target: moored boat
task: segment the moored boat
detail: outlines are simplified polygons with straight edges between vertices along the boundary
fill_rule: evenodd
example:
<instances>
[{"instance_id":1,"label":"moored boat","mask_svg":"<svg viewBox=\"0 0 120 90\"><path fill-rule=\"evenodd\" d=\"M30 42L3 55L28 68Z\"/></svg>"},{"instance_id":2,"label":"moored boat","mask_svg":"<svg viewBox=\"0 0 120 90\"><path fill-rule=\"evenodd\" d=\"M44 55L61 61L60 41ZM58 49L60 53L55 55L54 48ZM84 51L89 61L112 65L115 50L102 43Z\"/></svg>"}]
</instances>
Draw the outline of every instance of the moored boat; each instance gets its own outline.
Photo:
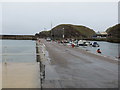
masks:
<instances>
[{"instance_id":1,"label":"moored boat","mask_svg":"<svg viewBox=\"0 0 120 90\"><path fill-rule=\"evenodd\" d=\"M96 42L95 42L91 45L94 47L99 47L99 44Z\"/></svg>"},{"instance_id":2,"label":"moored boat","mask_svg":"<svg viewBox=\"0 0 120 90\"><path fill-rule=\"evenodd\" d=\"M90 44L91 43L85 40L79 40L78 43L79 46L89 46Z\"/></svg>"}]
</instances>

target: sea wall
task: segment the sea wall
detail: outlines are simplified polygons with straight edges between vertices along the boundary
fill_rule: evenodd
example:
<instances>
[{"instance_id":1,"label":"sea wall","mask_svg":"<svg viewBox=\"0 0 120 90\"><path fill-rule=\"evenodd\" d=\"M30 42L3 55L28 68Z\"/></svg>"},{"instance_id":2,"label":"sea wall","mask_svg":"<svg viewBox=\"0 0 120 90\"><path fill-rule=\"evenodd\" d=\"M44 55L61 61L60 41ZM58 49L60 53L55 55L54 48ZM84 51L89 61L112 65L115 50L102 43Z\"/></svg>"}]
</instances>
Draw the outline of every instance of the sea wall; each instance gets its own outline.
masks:
<instances>
[{"instance_id":1,"label":"sea wall","mask_svg":"<svg viewBox=\"0 0 120 90\"><path fill-rule=\"evenodd\" d=\"M7 39L20 40L36 40L36 37L33 35L0 35L0 39Z\"/></svg>"}]
</instances>

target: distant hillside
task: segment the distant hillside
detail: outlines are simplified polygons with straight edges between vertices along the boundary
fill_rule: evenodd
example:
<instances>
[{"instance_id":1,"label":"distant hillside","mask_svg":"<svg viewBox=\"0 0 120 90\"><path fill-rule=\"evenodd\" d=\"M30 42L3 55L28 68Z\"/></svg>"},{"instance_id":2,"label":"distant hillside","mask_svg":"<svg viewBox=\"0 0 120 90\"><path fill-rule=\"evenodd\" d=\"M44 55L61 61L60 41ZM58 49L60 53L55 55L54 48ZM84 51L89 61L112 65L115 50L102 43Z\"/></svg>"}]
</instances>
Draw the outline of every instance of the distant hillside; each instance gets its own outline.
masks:
<instances>
[{"instance_id":1,"label":"distant hillside","mask_svg":"<svg viewBox=\"0 0 120 90\"><path fill-rule=\"evenodd\" d=\"M55 27L51 30L49 31L43 31L39 33L40 37L45 37L52 36L54 38L63 38L63 33L64 35L64 37L67 38L81 38L79 39L87 38L91 38L94 34L95 36L95 32L91 29L87 27L83 26L76 25L66 24L63 24L59 25Z\"/></svg>"},{"instance_id":2,"label":"distant hillside","mask_svg":"<svg viewBox=\"0 0 120 90\"><path fill-rule=\"evenodd\" d=\"M107 29L106 31L108 34L108 41L116 42L120 42L120 24L118 24L114 26Z\"/></svg>"},{"instance_id":3,"label":"distant hillside","mask_svg":"<svg viewBox=\"0 0 120 90\"><path fill-rule=\"evenodd\" d=\"M35 35L41 37L42 38L51 37L51 31L41 31L43 32L39 32L39 34Z\"/></svg>"}]
</instances>

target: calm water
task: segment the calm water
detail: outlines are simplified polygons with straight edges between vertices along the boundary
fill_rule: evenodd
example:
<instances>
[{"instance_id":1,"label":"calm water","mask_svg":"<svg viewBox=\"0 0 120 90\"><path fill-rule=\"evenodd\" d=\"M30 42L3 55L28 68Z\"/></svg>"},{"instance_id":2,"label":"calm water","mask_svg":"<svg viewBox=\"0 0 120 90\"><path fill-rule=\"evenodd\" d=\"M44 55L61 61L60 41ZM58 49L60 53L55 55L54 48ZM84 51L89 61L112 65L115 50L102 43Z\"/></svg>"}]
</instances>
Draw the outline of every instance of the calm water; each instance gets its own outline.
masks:
<instances>
[{"instance_id":1,"label":"calm water","mask_svg":"<svg viewBox=\"0 0 120 90\"><path fill-rule=\"evenodd\" d=\"M2 40L2 44L0 39L0 53L3 55L0 55L0 62L2 59L3 63L4 61L11 62L35 62L36 60L36 48L35 50L36 45L35 41L27 40ZM100 41L97 41L100 46L100 47L89 47L91 46L85 47L78 47L86 50L89 50L91 52L96 53L96 50L99 48L101 49L103 55L104 55L116 58L116 56L117 58L119 54L118 51L118 47L120 44L116 43L112 43ZM89 42L93 42L95 41L91 41Z\"/></svg>"},{"instance_id":2,"label":"calm water","mask_svg":"<svg viewBox=\"0 0 120 90\"><path fill-rule=\"evenodd\" d=\"M0 44L2 48L0 48L1 49L3 50L1 50L0 51L2 51L2 61L5 62L3 61L10 62L35 62L36 60L36 51L35 46L36 48L35 41L27 40L2 40L2 44Z\"/></svg>"},{"instance_id":3,"label":"calm water","mask_svg":"<svg viewBox=\"0 0 120 90\"><path fill-rule=\"evenodd\" d=\"M91 46L83 47L79 47L85 49L85 50L89 50L91 52L96 53L96 50L99 49L100 49L103 55L108 56L114 58L118 57L119 55L118 49L119 51L118 47L120 46L120 43L113 43L100 41L97 41L97 43L101 46L99 47L89 47ZM89 41L93 43L94 42L96 41Z\"/></svg>"}]
</instances>

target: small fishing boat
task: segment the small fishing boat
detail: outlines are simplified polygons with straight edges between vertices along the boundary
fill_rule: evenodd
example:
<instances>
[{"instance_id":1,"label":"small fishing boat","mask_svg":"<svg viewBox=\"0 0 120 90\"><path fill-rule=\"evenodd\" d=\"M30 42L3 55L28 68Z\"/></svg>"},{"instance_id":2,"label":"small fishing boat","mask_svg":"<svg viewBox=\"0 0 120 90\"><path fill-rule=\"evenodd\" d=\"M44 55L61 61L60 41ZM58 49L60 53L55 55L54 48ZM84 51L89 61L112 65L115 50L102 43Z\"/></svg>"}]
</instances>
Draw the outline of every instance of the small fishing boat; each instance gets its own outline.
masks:
<instances>
[{"instance_id":1,"label":"small fishing boat","mask_svg":"<svg viewBox=\"0 0 120 90\"><path fill-rule=\"evenodd\" d=\"M79 40L78 43L79 46L89 46L90 44L91 43L85 40Z\"/></svg>"},{"instance_id":2,"label":"small fishing boat","mask_svg":"<svg viewBox=\"0 0 120 90\"><path fill-rule=\"evenodd\" d=\"M95 42L91 45L94 47L99 47L99 44L96 42Z\"/></svg>"}]
</instances>

